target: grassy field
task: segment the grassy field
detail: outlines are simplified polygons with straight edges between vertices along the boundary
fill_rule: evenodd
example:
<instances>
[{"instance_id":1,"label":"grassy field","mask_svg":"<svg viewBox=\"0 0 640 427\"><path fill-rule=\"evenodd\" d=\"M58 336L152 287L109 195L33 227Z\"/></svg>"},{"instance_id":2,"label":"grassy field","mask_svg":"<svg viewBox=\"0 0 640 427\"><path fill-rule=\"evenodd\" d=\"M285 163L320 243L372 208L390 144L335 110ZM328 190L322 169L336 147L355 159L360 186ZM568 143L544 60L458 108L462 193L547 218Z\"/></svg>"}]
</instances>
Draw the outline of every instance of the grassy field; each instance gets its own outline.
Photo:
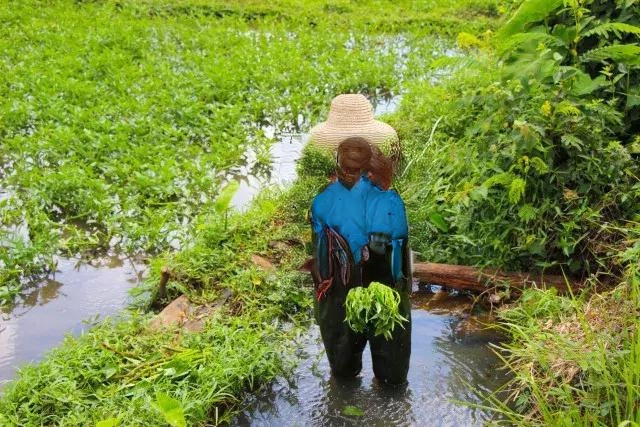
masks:
<instances>
[{"instance_id":1,"label":"grassy field","mask_svg":"<svg viewBox=\"0 0 640 427\"><path fill-rule=\"evenodd\" d=\"M106 321L81 338L69 338L40 364L24 368L0 399L0 424L7 425L138 425L219 423L229 418L244 392L287 372L295 361L286 349L309 321L310 290L298 268L305 256L306 213L310 198L326 178L314 176L297 183L287 194L263 198L244 217L228 214L231 176L245 163L248 149L257 154L256 174L268 169L270 140L263 128L274 127L278 132L304 130L326 113L330 99L340 92L361 92L373 99L398 93L406 80L422 78L429 62L454 42L449 38L462 29L484 31L497 20L503 6L494 1L468 2L271 2L126 2L9 2L0 6L1 31L0 138L1 187L6 193L0 204L0 299L9 304L25 283L53 268L55 254L73 254L88 258L106 250L147 257L151 264L147 285L139 290L142 309L134 309L128 320ZM169 265L172 273L167 300L185 291L194 302L214 302L226 289L232 292L231 299L199 334L176 331L155 332L146 326L161 265ZM250 260L254 252L278 261L277 273L261 271Z\"/></svg>"},{"instance_id":2,"label":"grassy field","mask_svg":"<svg viewBox=\"0 0 640 427\"><path fill-rule=\"evenodd\" d=\"M403 91L400 111L387 118L398 130L405 148L396 185L406 202L414 247L428 260L530 270L554 270L589 282L588 291L570 298L535 289L499 313L511 339L504 360L515 375L509 406L490 400L492 407L517 424L615 424L638 420L638 222L640 215L638 112L638 4L634 3L525 1L516 13L516 3L484 1L464 2L270 2L101 2L11 3L0 7L3 81L0 90L2 186L10 196L0 201L1 298L9 302L25 280L48 269L55 253L91 254L108 249L149 256L151 267L141 303L152 301L161 265L170 266L169 298L185 292L195 302L210 303L230 288L233 297L202 333L151 332L145 306L126 320L102 324L80 339L69 339L38 366L25 368L0 401L0 423L7 424L125 424L200 424L227 420L243 393L287 371L295 359L275 357L306 327L310 297L305 276L295 270L304 258L309 234L305 216L312 197L324 181L323 166L307 155L300 164L301 178L284 194L263 196L245 216L228 216L229 176L244 161L247 148L258 153L258 170L267 163L270 143L262 126L304 130L325 114L330 99L338 93L356 91L374 98ZM275 260L278 272L262 271L250 260L253 253ZM16 226L27 222L29 239L17 237ZM239 360L245 346L251 348L251 360ZM500 296L508 301L511 290L502 288ZM499 26L503 14L511 19ZM212 341L221 354L210 351Z\"/></svg>"}]
</instances>

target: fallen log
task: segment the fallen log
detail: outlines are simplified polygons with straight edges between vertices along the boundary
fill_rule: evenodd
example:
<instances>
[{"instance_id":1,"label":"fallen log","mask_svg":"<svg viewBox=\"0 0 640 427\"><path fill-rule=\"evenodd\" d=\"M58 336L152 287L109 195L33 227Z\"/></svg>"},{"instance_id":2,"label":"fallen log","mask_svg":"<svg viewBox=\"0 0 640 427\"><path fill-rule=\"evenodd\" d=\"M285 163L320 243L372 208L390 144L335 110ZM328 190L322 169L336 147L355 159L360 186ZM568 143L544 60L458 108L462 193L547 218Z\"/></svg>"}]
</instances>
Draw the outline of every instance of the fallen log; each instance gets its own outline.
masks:
<instances>
[{"instance_id":1,"label":"fallen log","mask_svg":"<svg viewBox=\"0 0 640 427\"><path fill-rule=\"evenodd\" d=\"M433 263L413 263L413 277L424 283L441 285L458 290L484 292L495 286L502 286L520 290L528 287L549 288L556 288L560 293L565 293L570 289L574 291L580 288L581 284L559 275L551 275L536 273L505 272L494 269L482 269L468 266Z\"/></svg>"}]
</instances>

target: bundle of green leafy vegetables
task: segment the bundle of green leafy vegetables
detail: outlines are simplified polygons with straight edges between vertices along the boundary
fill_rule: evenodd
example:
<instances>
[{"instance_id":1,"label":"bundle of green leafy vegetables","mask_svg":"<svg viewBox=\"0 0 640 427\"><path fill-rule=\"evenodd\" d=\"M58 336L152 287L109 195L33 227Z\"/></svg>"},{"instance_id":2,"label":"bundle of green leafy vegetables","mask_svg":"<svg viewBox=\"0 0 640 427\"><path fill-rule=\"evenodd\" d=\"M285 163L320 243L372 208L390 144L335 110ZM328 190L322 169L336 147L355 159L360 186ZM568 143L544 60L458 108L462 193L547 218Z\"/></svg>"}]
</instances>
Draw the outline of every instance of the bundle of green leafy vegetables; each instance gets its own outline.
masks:
<instances>
[{"instance_id":1,"label":"bundle of green leafy vegetables","mask_svg":"<svg viewBox=\"0 0 640 427\"><path fill-rule=\"evenodd\" d=\"M364 332L367 330L373 330L375 336L383 335L387 340L391 339L393 331L398 324L403 327L403 323L409 320L399 313L400 297L398 292L390 287L378 282L373 282L367 287L357 287L350 290L345 301L346 315L345 321L354 332Z\"/></svg>"}]
</instances>

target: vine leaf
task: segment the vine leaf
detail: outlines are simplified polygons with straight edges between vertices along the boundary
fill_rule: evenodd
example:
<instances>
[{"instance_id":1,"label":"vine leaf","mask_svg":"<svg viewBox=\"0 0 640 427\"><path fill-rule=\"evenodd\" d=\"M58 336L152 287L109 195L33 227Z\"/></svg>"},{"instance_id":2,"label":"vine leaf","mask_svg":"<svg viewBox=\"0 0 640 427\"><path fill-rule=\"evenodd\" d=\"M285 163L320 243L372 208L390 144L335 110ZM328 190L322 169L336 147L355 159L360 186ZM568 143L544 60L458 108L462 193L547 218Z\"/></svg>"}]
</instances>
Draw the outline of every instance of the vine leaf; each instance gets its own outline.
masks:
<instances>
[{"instance_id":1,"label":"vine leaf","mask_svg":"<svg viewBox=\"0 0 640 427\"><path fill-rule=\"evenodd\" d=\"M342 414L346 416L355 416L359 417L364 416L364 411L361 409L355 406L350 405L346 405L342 410Z\"/></svg>"},{"instance_id":2,"label":"vine leaf","mask_svg":"<svg viewBox=\"0 0 640 427\"><path fill-rule=\"evenodd\" d=\"M563 0L525 0L513 16L502 28L498 34L498 38L505 40L504 39L517 33L522 32L526 29L527 25L531 23L540 21L547 17L549 14L563 5Z\"/></svg>"},{"instance_id":3,"label":"vine leaf","mask_svg":"<svg viewBox=\"0 0 640 427\"><path fill-rule=\"evenodd\" d=\"M429 221L437 228L441 231L445 233L449 231L449 225L441 214L437 212L431 212L429 215Z\"/></svg>"},{"instance_id":4,"label":"vine leaf","mask_svg":"<svg viewBox=\"0 0 640 427\"><path fill-rule=\"evenodd\" d=\"M608 37L612 32L616 37L621 38L622 34L634 34L640 36L640 27L633 25L625 23L619 22L610 22L598 26L584 33L581 37L587 37L593 35L597 35L608 38Z\"/></svg>"},{"instance_id":5,"label":"vine leaf","mask_svg":"<svg viewBox=\"0 0 640 427\"><path fill-rule=\"evenodd\" d=\"M580 58L584 61L602 61L608 59L618 62L621 62L630 65L640 65L640 46L633 44L617 44L594 49L587 52Z\"/></svg>"},{"instance_id":6,"label":"vine leaf","mask_svg":"<svg viewBox=\"0 0 640 427\"><path fill-rule=\"evenodd\" d=\"M174 427L186 427L186 422L183 409L180 402L164 393L157 393L154 405L162 414L168 424Z\"/></svg>"}]
</instances>

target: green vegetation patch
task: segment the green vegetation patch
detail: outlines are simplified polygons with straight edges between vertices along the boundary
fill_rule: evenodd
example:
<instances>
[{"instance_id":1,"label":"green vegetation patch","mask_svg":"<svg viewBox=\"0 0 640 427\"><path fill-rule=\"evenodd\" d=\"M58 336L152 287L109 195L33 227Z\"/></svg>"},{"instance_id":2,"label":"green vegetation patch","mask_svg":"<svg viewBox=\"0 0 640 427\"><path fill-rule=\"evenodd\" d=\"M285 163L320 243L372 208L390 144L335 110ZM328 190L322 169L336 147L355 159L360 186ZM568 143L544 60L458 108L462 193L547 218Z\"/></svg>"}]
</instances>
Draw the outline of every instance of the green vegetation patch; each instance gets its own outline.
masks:
<instances>
[{"instance_id":1,"label":"green vegetation patch","mask_svg":"<svg viewBox=\"0 0 640 427\"><path fill-rule=\"evenodd\" d=\"M294 220L284 223L276 218L288 219L289 204L265 200L245 216L213 214L200 218L190 247L177 254L168 254L153 263L146 285L137 290L145 294L142 302L149 302L149 294L155 293L161 265L171 266L171 278L168 285L168 299L186 291L193 302L210 305L230 290L231 298L205 318L202 332L189 332L175 326L158 331L149 326L151 315L145 309L129 311L124 319L103 321L79 338L69 338L37 365L22 367L17 380L6 386L0 401L0 425L84 425L103 421L112 425L160 425L166 422L175 425L219 424L230 419L246 391L254 390L295 367L295 341L303 333L310 318L311 292L307 277L296 270L305 257L304 246L297 243L301 232ZM251 261L251 254L261 254L278 266L278 270L262 270Z\"/></svg>"},{"instance_id":2,"label":"green vegetation patch","mask_svg":"<svg viewBox=\"0 0 640 427\"><path fill-rule=\"evenodd\" d=\"M264 167L270 143L262 127L303 130L324 114L331 98L340 92L362 92L373 96L405 90L400 111L389 119L402 136L404 157L396 184L407 205L413 245L429 261L492 266L515 270L556 269L581 277L596 272L618 278L622 285L603 296L566 298L542 291L527 291L519 303L501 315L513 339L505 360L516 374L514 410L494 401L494 407L516 423L616 424L638 418L638 244L632 230L640 217L639 124L638 2L528 0L493 37L484 24L505 11L502 4L487 1L461 2L304 2L302 7L285 0L273 2L74 2L10 4L1 7L0 92L2 188L9 191L1 200L0 298L9 299L25 278L47 269L55 252L85 253L110 247L128 252L163 253L153 263L145 290L154 294L161 265L170 267L169 298L186 293L192 301L211 303L227 288L234 295L200 334L147 332L145 314L101 325L80 339L70 339L38 366L25 368L0 401L0 422L7 424L83 424L90 422L138 424L195 424L228 419L242 392L285 372L290 366L285 350L310 315L309 279L294 271L302 262L309 237L306 215L311 199L325 181L331 165L307 149L300 168L308 172L283 196L263 199L245 216L228 215L229 177L251 149ZM435 30L458 35L459 49L434 62L434 52L443 50L428 36ZM274 261L275 270L262 270L250 261L253 253Z\"/></svg>"},{"instance_id":3,"label":"green vegetation patch","mask_svg":"<svg viewBox=\"0 0 640 427\"><path fill-rule=\"evenodd\" d=\"M563 297L551 291L530 290L525 292L517 305L502 309L499 313L505 331L512 339L501 349L505 363L514 374L514 379L506 386L510 390L511 404L507 406L502 400L492 399L492 405L511 422L521 425L620 425L640 419L639 405L640 397L640 334L638 321L640 310L640 278L637 263L635 260L627 269L624 283L610 291L598 294ZM638 256L637 226L635 231L629 230L630 235L635 235L634 245L622 254L625 258Z\"/></svg>"},{"instance_id":4,"label":"green vegetation patch","mask_svg":"<svg viewBox=\"0 0 640 427\"><path fill-rule=\"evenodd\" d=\"M213 209L220 190L249 161L254 175L267 173L272 139L264 135L267 128L281 132L304 129L325 112L331 98L343 92L362 92L374 97L398 92L401 79L423 64L423 52L430 59L434 48L432 18L449 9L451 18L468 6L441 2L382 4L375 2L252 2L150 1L46 2L4 2L0 7L0 116L0 301L10 302L24 282L55 268L54 254L87 256L107 249L128 254L153 254L183 246L192 235L195 216ZM469 7L480 17L485 6L492 10L491 1L478 0ZM404 71L399 66L401 56L411 63ZM445 21L439 28L450 27Z\"/></svg>"},{"instance_id":5,"label":"green vegetation patch","mask_svg":"<svg viewBox=\"0 0 640 427\"><path fill-rule=\"evenodd\" d=\"M399 293L390 287L378 282L372 282L366 287L357 287L349 290L345 301L346 315L345 321L353 331L361 333L371 330L375 336L383 335L387 340L391 339L393 331L396 326L403 327L403 323L409 321L399 313L399 308L401 299Z\"/></svg>"},{"instance_id":6,"label":"green vegetation patch","mask_svg":"<svg viewBox=\"0 0 640 427\"><path fill-rule=\"evenodd\" d=\"M194 334L170 332L164 334L150 333L144 326L143 318L135 315L133 319L116 323L105 322L80 339L69 339L37 367L25 367L20 371L21 379L5 389L0 405L0 422L4 425L85 425L112 418L117 419L117 425L160 425L164 423L163 412L156 406L162 403L159 396L166 395L175 400L190 426L212 420L218 422L225 419L227 408L236 403L243 390L254 388L280 374L293 360L286 344L295 336L293 330L285 331L276 323L254 311L250 317L222 315L216 317L202 333Z\"/></svg>"},{"instance_id":7,"label":"green vegetation patch","mask_svg":"<svg viewBox=\"0 0 640 427\"><path fill-rule=\"evenodd\" d=\"M437 60L430 64L431 76L441 83L436 86L428 78L410 82L399 113L393 120L405 144L406 163L399 184L406 203L416 250L432 261L495 266L513 270L551 269L579 276L606 269L619 274L622 268L613 256L626 239L615 227L603 228L602 223L620 224L640 218L639 157L640 104L635 96L640 79L639 57L628 54L639 49L640 22L637 3L581 2L542 2L526 1L505 27L484 44L485 54Z\"/></svg>"},{"instance_id":8,"label":"green vegetation patch","mask_svg":"<svg viewBox=\"0 0 640 427\"><path fill-rule=\"evenodd\" d=\"M640 81L640 5L636 2L527 0L493 38L459 37L469 51L481 51L480 55L462 58L445 58L430 63L431 76L441 83L434 87L427 79L410 83L399 113L393 119L405 144L406 161L399 182L412 228L412 245L430 261L491 266L519 271L548 270L587 280L588 291L576 296L558 296L552 291L528 290L510 307L500 312L502 322L512 341L504 346L505 363L516 379L507 387L508 401L494 396L490 406L516 425L633 425L640 417L638 322L638 231L640 187L639 149L640 109L637 93Z\"/></svg>"}]
</instances>

